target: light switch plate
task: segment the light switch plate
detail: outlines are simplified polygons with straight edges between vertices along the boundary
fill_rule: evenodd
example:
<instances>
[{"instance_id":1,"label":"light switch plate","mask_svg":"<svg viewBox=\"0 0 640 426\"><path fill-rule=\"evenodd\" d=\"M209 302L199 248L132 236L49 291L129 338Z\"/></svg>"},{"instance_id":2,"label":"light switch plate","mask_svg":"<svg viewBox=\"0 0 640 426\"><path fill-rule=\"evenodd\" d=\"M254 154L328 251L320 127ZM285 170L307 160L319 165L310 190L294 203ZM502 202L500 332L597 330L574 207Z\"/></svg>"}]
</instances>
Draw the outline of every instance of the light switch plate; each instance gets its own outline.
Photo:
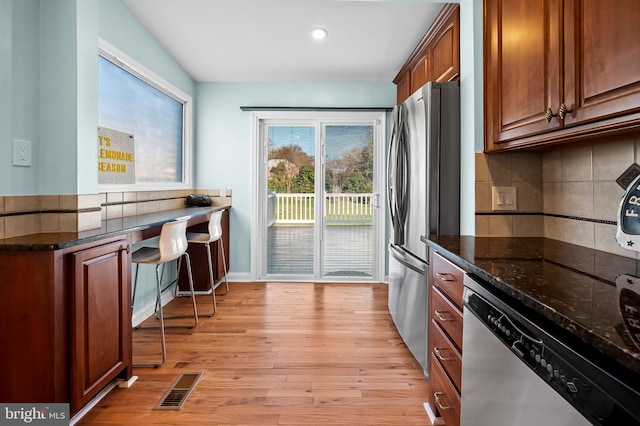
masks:
<instances>
[{"instance_id":1,"label":"light switch plate","mask_svg":"<svg viewBox=\"0 0 640 426\"><path fill-rule=\"evenodd\" d=\"M13 165L18 166L26 166L28 167L32 165L32 155L31 142L26 140L13 139Z\"/></svg>"},{"instance_id":2,"label":"light switch plate","mask_svg":"<svg viewBox=\"0 0 640 426\"><path fill-rule=\"evenodd\" d=\"M513 211L517 210L517 191L516 187L492 187L492 211Z\"/></svg>"}]
</instances>

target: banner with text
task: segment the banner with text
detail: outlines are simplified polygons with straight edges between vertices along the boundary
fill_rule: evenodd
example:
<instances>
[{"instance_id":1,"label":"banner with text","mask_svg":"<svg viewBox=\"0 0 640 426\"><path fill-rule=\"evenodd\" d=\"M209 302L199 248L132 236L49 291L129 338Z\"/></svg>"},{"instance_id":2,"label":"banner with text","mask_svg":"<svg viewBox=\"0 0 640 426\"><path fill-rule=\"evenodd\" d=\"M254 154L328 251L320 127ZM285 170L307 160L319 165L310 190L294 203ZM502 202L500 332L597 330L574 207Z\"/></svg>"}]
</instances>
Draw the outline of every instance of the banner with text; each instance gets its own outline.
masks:
<instances>
[{"instance_id":1,"label":"banner with text","mask_svg":"<svg viewBox=\"0 0 640 426\"><path fill-rule=\"evenodd\" d=\"M134 134L132 134L103 127L98 127L98 164L99 184L135 184Z\"/></svg>"}]
</instances>

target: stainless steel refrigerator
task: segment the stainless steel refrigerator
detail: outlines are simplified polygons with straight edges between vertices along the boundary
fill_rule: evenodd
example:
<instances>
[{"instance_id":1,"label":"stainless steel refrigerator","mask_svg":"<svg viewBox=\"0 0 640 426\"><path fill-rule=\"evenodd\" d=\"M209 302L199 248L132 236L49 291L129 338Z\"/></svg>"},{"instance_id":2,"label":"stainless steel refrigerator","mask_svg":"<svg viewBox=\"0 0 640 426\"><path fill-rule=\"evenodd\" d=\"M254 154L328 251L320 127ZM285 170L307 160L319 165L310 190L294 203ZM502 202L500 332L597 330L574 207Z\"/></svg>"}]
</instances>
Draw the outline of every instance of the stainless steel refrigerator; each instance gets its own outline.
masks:
<instances>
[{"instance_id":1,"label":"stainless steel refrigerator","mask_svg":"<svg viewBox=\"0 0 640 426\"><path fill-rule=\"evenodd\" d=\"M427 343L428 277L428 252L424 239L431 235L453 235L459 233L460 163L460 125L459 86L457 82L436 83L429 82L410 96L405 102L395 107L392 113L392 131L387 161L387 185L390 216L388 306L395 325L408 348L427 374L428 370Z\"/></svg>"}]
</instances>

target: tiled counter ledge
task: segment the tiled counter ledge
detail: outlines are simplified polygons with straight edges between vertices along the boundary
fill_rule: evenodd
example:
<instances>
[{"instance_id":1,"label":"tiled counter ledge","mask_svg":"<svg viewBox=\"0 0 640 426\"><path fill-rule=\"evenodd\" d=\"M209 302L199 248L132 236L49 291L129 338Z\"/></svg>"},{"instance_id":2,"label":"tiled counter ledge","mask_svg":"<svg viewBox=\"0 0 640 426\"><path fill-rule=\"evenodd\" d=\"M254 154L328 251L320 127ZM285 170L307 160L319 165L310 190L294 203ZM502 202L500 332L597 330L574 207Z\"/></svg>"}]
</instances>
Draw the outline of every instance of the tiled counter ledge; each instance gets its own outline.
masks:
<instances>
[{"instance_id":1,"label":"tiled counter ledge","mask_svg":"<svg viewBox=\"0 0 640 426\"><path fill-rule=\"evenodd\" d=\"M191 216L188 226L206 221L206 216L212 212L231 208L230 204L208 207L189 207L106 220L101 221L101 227L87 231L77 232L63 232L37 233L16 237L0 239L0 251L21 250L51 250L64 249L87 243L89 243L116 237L129 236L130 242L134 243L142 240L159 234L159 228L165 223L183 216Z\"/></svg>"},{"instance_id":2,"label":"tiled counter ledge","mask_svg":"<svg viewBox=\"0 0 640 426\"><path fill-rule=\"evenodd\" d=\"M635 302L640 301L640 278L640 261L546 238L514 238L447 236L434 236L425 241L430 247L488 283L494 291L504 294L523 310L529 309L539 314L566 337L567 343L619 378L638 387L640 382L640 328L629 329L622 316L620 294L622 288L627 288L636 295ZM640 319L640 314L635 312L635 319Z\"/></svg>"}]
</instances>

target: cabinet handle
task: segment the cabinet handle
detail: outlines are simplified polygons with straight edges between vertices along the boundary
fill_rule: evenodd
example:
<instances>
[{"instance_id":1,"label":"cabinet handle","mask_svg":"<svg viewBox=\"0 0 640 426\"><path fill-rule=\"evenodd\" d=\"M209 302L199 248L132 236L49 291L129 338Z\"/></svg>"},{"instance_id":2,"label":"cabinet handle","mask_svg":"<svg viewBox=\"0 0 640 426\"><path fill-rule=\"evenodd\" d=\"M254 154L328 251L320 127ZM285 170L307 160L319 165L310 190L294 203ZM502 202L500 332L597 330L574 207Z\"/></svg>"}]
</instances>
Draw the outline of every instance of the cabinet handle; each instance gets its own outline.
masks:
<instances>
[{"instance_id":1,"label":"cabinet handle","mask_svg":"<svg viewBox=\"0 0 640 426\"><path fill-rule=\"evenodd\" d=\"M447 273L442 273L438 272L436 274L440 280L447 282L454 281L455 281L455 277L454 277Z\"/></svg>"},{"instance_id":2,"label":"cabinet handle","mask_svg":"<svg viewBox=\"0 0 640 426\"><path fill-rule=\"evenodd\" d=\"M564 120L567 114L567 113L571 113L572 111L568 109L565 103L562 103L558 112L558 115L561 120Z\"/></svg>"},{"instance_id":3,"label":"cabinet handle","mask_svg":"<svg viewBox=\"0 0 640 426\"><path fill-rule=\"evenodd\" d=\"M122 247L121 248L122 251L127 251L125 252L129 254L131 251L131 247L128 243L126 246Z\"/></svg>"},{"instance_id":4,"label":"cabinet handle","mask_svg":"<svg viewBox=\"0 0 640 426\"><path fill-rule=\"evenodd\" d=\"M564 120L567 114L572 112L573 111L569 110L565 103L563 102L560 107L557 114L553 114L553 113L550 107L545 111L545 118L547 122L551 122L552 118L555 117L559 117L560 120Z\"/></svg>"},{"instance_id":5,"label":"cabinet handle","mask_svg":"<svg viewBox=\"0 0 640 426\"><path fill-rule=\"evenodd\" d=\"M434 394L435 402L439 409L444 410L448 410L452 408L449 406L443 406L440 399L440 396L445 394L442 392L434 392Z\"/></svg>"},{"instance_id":6,"label":"cabinet handle","mask_svg":"<svg viewBox=\"0 0 640 426\"><path fill-rule=\"evenodd\" d=\"M452 360L453 358L444 357L441 352L441 350L446 350L446 348L441 348L435 347L433 351L434 351L434 354L439 360L444 362Z\"/></svg>"},{"instance_id":7,"label":"cabinet handle","mask_svg":"<svg viewBox=\"0 0 640 426\"><path fill-rule=\"evenodd\" d=\"M434 313L435 315L440 321L445 322L450 322L455 320L451 318L447 318L442 314L450 314L448 313L450 312L446 311L435 310Z\"/></svg>"}]
</instances>

